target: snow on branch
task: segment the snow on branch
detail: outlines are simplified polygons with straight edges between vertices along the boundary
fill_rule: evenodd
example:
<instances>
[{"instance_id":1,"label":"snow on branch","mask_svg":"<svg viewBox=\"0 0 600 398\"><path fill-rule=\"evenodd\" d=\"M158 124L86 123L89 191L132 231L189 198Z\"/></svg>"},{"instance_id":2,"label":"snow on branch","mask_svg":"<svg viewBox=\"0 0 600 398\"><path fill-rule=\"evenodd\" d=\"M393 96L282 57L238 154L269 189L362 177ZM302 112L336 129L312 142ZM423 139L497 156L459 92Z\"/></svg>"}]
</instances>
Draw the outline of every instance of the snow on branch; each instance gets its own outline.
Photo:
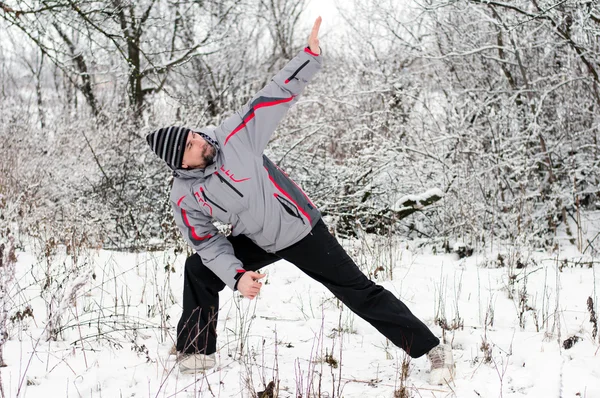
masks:
<instances>
[{"instance_id":1,"label":"snow on branch","mask_svg":"<svg viewBox=\"0 0 600 398\"><path fill-rule=\"evenodd\" d=\"M398 218L403 218L412 213L438 201L443 197L443 192L438 188L433 188L419 195L408 195L404 196L397 201L392 208L400 217Z\"/></svg>"}]
</instances>

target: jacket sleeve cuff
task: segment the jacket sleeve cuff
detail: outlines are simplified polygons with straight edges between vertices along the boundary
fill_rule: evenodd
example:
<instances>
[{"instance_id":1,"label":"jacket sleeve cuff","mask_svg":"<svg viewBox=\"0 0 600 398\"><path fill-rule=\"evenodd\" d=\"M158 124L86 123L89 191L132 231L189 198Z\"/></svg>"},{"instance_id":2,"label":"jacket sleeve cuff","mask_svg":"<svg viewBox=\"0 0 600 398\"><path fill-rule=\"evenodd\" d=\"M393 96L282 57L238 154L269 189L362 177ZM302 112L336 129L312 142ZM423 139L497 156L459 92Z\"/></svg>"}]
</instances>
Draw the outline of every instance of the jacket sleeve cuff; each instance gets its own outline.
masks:
<instances>
[{"instance_id":1,"label":"jacket sleeve cuff","mask_svg":"<svg viewBox=\"0 0 600 398\"><path fill-rule=\"evenodd\" d=\"M304 51L310 54L310 55L317 56L321 55L321 54L317 54L310 50L309 46L305 47ZM322 54L322 51L322 50L320 46L319 47L319 48Z\"/></svg>"},{"instance_id":2,"label":"jacket sleeve cuff","mask_svg":"<svg viewBox=\"0 0 600 398\"><path fill-rule=\"evenodd\" d=\"M234 277L235 283L233 287L233 290L236 291L238 283L242 276L246 271L247 270L241 269L236 269L236 274Z\"/></svg>"}]
</instances>

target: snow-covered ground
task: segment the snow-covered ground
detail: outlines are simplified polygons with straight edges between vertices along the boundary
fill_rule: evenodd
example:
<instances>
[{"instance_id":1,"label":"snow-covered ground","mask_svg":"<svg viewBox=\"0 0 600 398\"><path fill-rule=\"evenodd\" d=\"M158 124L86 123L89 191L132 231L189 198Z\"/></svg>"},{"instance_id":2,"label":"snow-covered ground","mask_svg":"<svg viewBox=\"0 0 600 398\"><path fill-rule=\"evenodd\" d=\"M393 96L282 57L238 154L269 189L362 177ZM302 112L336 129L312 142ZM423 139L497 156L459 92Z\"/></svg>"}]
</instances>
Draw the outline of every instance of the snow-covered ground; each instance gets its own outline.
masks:
<instances>
[{"instance_id":1,"label":"snow-covered ground","mask_svg":"<svg viewBox=\"0 0 600 398\"><path fill-rule=\"evenodd\" d=\"M268 275L259 297L251 302L226 289L221 294L218 366L203 376L180 375L173 356L169 356L181 308L183 256L168 252L133 254L104 251L67 252L59 249L50 261L33 255L34 249L18 252L17 286L10 291L12 299L10 337L3 354L8 366L1 369L2 383L7 397L251 397L271 381L278 383L279 397L393 397L401 385L401 365L406 356L364 321L341 306L326 289L283 260L264 269ZM505 245L476 251L472 256L461 259L455 254L440 253L415 241L389 240L375 242L370 238L343 243L367 273L377 272L376 280L399 297L441 337L443 332L435 317L446 321L445 338L453 346L457 369L456 380L448 386L428 385L428 363L424 357L410 360L408 379L403 382L409 397L600 397L600 355L597 335L594 342L587 303L590 296L598 311L599 259L590 255L591 246L582 255L567 239L561 240L558 254ZM57 325L63 325L57 341L48 341L48 302ZM574 344L567 350L563 341L573 337ZM45 276L46 269L54 270L50 279ZM586 231L593 238L596 231Z\"/></svg>"}]
</instances>

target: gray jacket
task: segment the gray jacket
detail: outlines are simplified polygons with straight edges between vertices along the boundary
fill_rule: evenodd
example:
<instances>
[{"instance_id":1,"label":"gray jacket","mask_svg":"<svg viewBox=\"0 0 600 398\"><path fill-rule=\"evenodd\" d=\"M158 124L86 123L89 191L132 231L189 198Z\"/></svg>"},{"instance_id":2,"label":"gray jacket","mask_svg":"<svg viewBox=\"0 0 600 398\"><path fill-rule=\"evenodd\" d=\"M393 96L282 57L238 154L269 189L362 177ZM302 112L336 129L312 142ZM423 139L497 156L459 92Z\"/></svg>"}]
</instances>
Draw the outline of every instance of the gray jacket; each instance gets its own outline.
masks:
<instances>
[{"instance_id":1,"label":"gray jacket","mask_svg":"<svg viewBox=\"0 0 600 398\"><path fill-rule=\"evenodd\" d=\"M307 235L320 218L320 213L303 191L280 169L262 153L276 127L287 111L296 101L307 84L321 67L322 58L305 49L294 58L257 94L240 110L215 128L202 128L198 130L215 140L219 145L214 163L204 169L179 169L174 171L175 177L171 192L171 199L176 223L185 238L200 256L204 264L232 289L243 272L243 264L235 257L233 248L224 235L220 234L211 221L215 220L232 225L232 235L244 234L267 252L274 252L289 247Z\"/></svg>"}]
</instances>

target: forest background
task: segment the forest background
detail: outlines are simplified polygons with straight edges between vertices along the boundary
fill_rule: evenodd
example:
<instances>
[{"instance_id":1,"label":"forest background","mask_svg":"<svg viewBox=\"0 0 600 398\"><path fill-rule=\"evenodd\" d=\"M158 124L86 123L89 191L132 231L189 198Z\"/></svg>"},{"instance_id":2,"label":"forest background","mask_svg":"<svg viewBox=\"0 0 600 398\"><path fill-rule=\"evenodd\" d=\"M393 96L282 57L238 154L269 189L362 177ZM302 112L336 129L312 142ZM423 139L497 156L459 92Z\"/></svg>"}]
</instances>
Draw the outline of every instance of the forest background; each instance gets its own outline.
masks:
<instances>
[{"instance_id":1,"label":"forest background","mask_svg":"<svg viewBox=\"0 0 600 398\"><path fill-rule=\"evenodd\" d=\"M340 239L360 239L367 235L421 242L438 254L459 251L461 256L501 245L557 253L565 241L584 256L599 257L600 239L586 227L586 216L600 209L600 154L599 131L600 85L600 8L595 1L524 0L508 1L460 0L384 1L365 0L337 4L335 23L323 22L324 67L273 135L266 153L305 189ZM150 152L144 138L151 129L176 124L192 127L216 125L250 99L288 59L305 46L308 30L321 5L303 0L90 1L86 0L30 1L0 1L0 237L7 265L9 249L23 250L30 245L47 277L38 281L48 307L48 338L57 339L61 335L60 297L85 269L78 258L84 251L98 248L126 253L171 250L178 254L190 252L173 223L168 194L172 178L167 167ZM5 299L2 320L5 325L26 314L26 307ZM50 260L63 250L71 260L72 273L52 269ZM17 296L8 283L16 274L3 267L3 298ZM424 206L413 199L430 198Z\"/></svg>"}]
</instances>

